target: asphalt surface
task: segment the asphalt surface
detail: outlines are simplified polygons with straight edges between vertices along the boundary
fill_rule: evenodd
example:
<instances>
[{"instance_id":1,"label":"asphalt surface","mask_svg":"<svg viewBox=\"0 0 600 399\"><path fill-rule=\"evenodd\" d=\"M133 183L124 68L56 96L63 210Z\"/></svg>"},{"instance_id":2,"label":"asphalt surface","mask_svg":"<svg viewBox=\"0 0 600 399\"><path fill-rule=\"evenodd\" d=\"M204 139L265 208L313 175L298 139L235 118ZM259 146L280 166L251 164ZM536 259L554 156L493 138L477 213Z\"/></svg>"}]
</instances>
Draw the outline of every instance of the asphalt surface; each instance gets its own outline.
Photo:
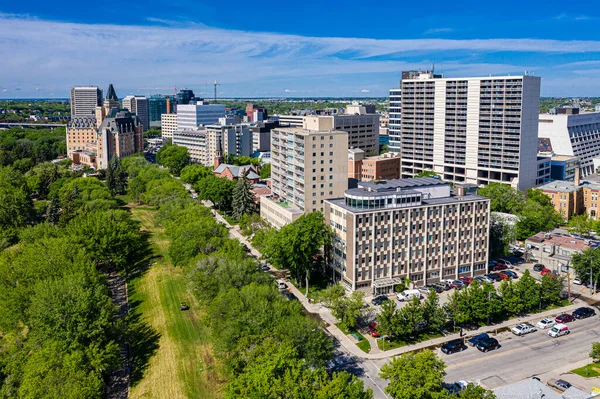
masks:
<instances>
[{"instance_id":1,"label":"asphalt surface","mask_svg":"<svg viewBox=\"0 0 600 399\"><path fill-rule=\"evenodd\" d=\"M501 345L499 349L484 353L470 346L465 351L449 355L444 354L437 348L437 353L446 364L446 382L454 382L458 380L466 380L476 382L490 389L519 381L533 376L546 375L554 370L569 368L569 364L588 359L592 342L600 340L600 312L596 309L597 315L587 319L567 323L571 331L569 335L551 339L547 334L548 329L537 331L521 337L516 336L509 332L502 332L496 337ZM390 360L362 360L357 363L354 371L358 370L357 375L364 381L365 385L373 389L374 397L378 399L389 398L383 391L388 382L378 377L379 369ZM543 376L541 381L546 382Z\"/></svg>"}]
</instances>

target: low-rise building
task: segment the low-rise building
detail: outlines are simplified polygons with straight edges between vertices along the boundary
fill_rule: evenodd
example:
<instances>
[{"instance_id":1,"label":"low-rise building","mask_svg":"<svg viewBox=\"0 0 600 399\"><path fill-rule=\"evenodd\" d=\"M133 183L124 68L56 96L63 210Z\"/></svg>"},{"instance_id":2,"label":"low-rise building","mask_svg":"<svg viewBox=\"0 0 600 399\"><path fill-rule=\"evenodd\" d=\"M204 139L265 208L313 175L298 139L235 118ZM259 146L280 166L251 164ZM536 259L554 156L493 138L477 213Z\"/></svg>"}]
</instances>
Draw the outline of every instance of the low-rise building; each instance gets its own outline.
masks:
<instances>
[{"instance_id":1,"label":"low-rise building","mask_svg":"<svg viewBox=\"0 0 600 399\"><path fill-rule=\"evenodd\" d=\"M568 181L557 180L545 184L539 187L540 190L550 198L551 202L555 209L563 218L568 219L572 216L583 213L584 209L584 204L581 185L576 185L572 182Z\"/></svg>"},{"instance_id":2,"label":"low-rise building","mask_svg":"<svg viewBox=\"0 0 600 399\"><path fill-rule=\"evenodd\" d=\"M400 176L400 158L398 153L387 153L379 156L365 157L365 151L358 149L348 149L348 178L365 181L374 180L387 180L398 179Z\"/></svg>"},{"instance_id":3,"label":"low-rise building","mask_svg":"<svg viewBox=\"0 0 600 399\"><path fill-rule=\"evenodd\" d=\"M546 233L542 232L530 237L526 239L525 243L526 249L526 257L531 260L542 264L558 274L564 273L568 273L572 257L574 254L582 252L588 249L596 248L600 245L600 241L591 240L560 233L553 231Z\"/></svg>"},{"instance_id":4,"label":"low-rise building","mask_svg":"<svg viewBox=\"0 0 600 399\"><path fill-rule=\"evenodd\" d=\"M237 166L221 163L215 169L213 173L218 177L222 178L226 178L229 180L238 180L245 175L248 180L253 184L258 183L260 177L257 172L254 166L250 165Z\"/></svg>"},{"instance_id":5,"label":"low-rise building","mask_svg":"<svg viewBox=\"0 0 600 399\"><path fill-rule=\"evenodd\" d=\"M341 282L349 290L362 290L375 294L389 294L405 277L418 286L435 283L441 280L485 274L487 265L490 210L488 198L470 194L464 195L454 195L449 183L433 178L413 178L386 181L358 182L358 188L347 190L343 198L325 200L324 207L325 220L335 231L334 243L328 266L334 279Z\"/></svg>"}]
</instances>

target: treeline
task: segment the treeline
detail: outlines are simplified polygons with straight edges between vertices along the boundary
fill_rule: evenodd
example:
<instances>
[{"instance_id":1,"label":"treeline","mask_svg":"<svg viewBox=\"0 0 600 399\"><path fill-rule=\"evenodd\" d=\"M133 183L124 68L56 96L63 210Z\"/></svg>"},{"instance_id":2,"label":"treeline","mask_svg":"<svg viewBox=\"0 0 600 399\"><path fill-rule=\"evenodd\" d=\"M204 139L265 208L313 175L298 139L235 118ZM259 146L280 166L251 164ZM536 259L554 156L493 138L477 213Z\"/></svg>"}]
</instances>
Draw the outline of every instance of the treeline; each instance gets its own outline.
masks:
<instances>
[{"instance_id":1,"label":"treeline","mask_svg":"<svg viewBox=\"0 0 600 399\"><path fill-rule=\"evenodd\" d=\"M50 129L32 129L12 128L8 130L0 131L0 166L8 166L10 165L24 173L36 164L52 160L66 155L66 143L65 138L66 134L64 128Z\"/></svg>"},{"instance_id":2,"label":"treeline","mask_svg":"<svg viewBox=\"0 0 600 399\"><path fill-rule=\"evenodd\" d=\"M177 179L165 176L157 166L148 163L142 158L132 158L122 161L131 178L129 187L145 185L146 189L139 197L141 201L159 208L154 218L157 225L163 227L170 240L168 254L174 264L183 267L189 275L191 289L206 311L205 321L210 329L215 355L219 357L231 378L226 387L225 398L253 397L268 398L292 397L329 398L336 397L368 399L373 397L371 391L365 391L362 381L346 372L329 375L324 367L333 354L333 340L324 333L320 324L305 316L301 305L296 301L288 301L277 289L271 276L261 271L258 262L247 255L238 241L230 239L228 230L214 219L210 210L182 193L183 187ZM182 175L212 176L195 166L193 170L182 171ZM155 191L161 186L160 194Z\"/></svg>"},{"instance_id":3,"label":"treeline","mask_svg":"<svg viewBox=\"0 0 600 399\"><path fill-rule=\"evenodd\" d=\"M109 373L121 365L118 340L130 334L129 326L118 318L118 308L111 302L104 272L114 268L131 271L137 259L143 259L146 247L137 222L132 220L129 213L119 208L120 202L113 197L105 184L93 177L86 178L76 177L53 164L41 164L24 175L10 167L0 167L0 228L10 229L18 242L0 253L0 380L0 398L100 398L104 396ZM31 198L34 191L40 198L52 197L51 201L37 200L35 206Z\"/></svg>"}]
</instances>

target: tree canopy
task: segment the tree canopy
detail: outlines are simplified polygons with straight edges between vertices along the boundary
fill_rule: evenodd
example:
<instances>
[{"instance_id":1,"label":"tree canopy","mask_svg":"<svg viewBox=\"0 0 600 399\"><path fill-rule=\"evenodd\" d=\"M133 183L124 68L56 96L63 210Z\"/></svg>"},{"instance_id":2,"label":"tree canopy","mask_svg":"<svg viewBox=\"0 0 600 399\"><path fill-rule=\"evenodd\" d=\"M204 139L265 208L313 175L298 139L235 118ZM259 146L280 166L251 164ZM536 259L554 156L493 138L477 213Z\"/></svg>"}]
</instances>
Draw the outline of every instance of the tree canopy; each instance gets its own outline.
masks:
<instances>
[{"instance_id":1,"label":"tree canopy","mask_svg":"<svg viewBox=\"0 0 600 399\"><path fill-rule=\"evenodd\" d=\"M169 144L160 148L156 156L156 161L161 165L167 167L172 174L178 177L182 169L190 163L190 158L187 147L185 147Z\"/></svg>"}]
</instances>

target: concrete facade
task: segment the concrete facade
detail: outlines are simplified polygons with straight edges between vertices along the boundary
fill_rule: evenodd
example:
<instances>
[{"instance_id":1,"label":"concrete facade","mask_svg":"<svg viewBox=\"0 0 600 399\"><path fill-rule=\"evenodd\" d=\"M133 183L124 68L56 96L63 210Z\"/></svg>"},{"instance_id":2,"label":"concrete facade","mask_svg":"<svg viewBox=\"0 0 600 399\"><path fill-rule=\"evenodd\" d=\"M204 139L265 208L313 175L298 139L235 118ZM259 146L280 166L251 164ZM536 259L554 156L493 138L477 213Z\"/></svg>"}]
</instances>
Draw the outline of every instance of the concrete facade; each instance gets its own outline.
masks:
<instances>
[{"instance_id":1,"label":"concrete facade","mask_svg":"<svg viewBox=\"0 0 600 399\"><path fill-rule=\"evenodd\" d=\"M173 139L173 133L178 130L177 114L161 114L161 134L163 138L169 139Z\"/></svg>"},{"instance_id":2,"label":"concrete facade","mask_svg":"<svg viewBox=\"0 0 600 399\"><path fill-rule=\"evenodd\" d=\"M582 114L574 114L570 115L566 114L555 115L545 114L539 115L539 137L550 139L553 151L558 155L575 156L579 158L581 175L584 177L589 175L595 173L593 158L600 156L600 113L586 113Z\"/></svg>"},{"instance_id":3,"label":"concrete facade","mask_svg":"<svg viewBox=\"0 0 600 399\"><path fill-rule=\"evenodd\" d=\"M310 130L339 130L348 132L348 148L356 148L361 149L368 154L379 154L379 114L374 114L359 113L355 114L339 114L327 116L321 116L317 115L305 116L303 122L303 128ZM365 112L363 107L355 106L357 112ZM348 106L349 109L353 110L352 106Z\"/></svg>"},{"instance_id":4,"label":"concrete facade","mask_svg":"<svg viewBox=\"0 0 600 399\"><path fill-rule=\"evenodd\" d=\"M70 96L71 116L72 118L81 116L86 117L93 115L97 106L102 106L103 102L102 100L103 94L102 89L96 86L76 86L70 90Z\"/></svg>"},{"instance_id":5,"label":"concrete facade","mask_svg":"<svg viewBox=\"0 0 600 399\"><path fill-rule=\"evenodd\" d=\"M218 104L177 104L177 121L179 130L194 130L203 125L215 124L219 123L219 118L225 117L225 106Z\"/></svg>"},{"instance_id":6,"label":"concrete facade","mask_svg":"<svg viewBox=\"0 0 600 399\"><path fill-rule=\"evenodd\" d=\"M138 116L142 124L144 132L148 130L150 125L150 116L149 103L147 98L143 96L136 96L130 95L125 97L122 101L123 108Z\"/></svg>"},{"instance_id":7,"label":"concrete facade","mask_svg":"<svg viewBox=\"0 0 600 399\"><path fill-rule=\"evenodd\" d=\"M391 180L400 178L400 156L396 153L387 153L379 156L367 157L364 156L364 151L359 149L348 149L348 177L354 179L365 181L376 180Z\"/></svg>"},{"instance_id":8,"label":"concrete facade","mask_svg":"<svg viewBox=\"0 0 600 399\"><path fill-rule=\"evenodd\" d=\"M323 209L323 201L327 198L334 198L341 197L347 188L348 165L347 160L348 134L343 131L314 131L297 128L277 128L272 130L271 137L271 178L272 198L261 198L261 216L276 227L280 227L292 220L299 214L304 214Z\"/></svg>"},{"instance_id":9,"label":"concrete facade","mask_svg":"<svg viewBox=\"0 0 600 399\"><path fill-rule=\"evenodd\" d=\"M511 76L476 78L444 78L429 72L404 72L399 89L390 89L390 151L401 153L401 177L411 177L422 171L431 170L439 174L445 180L483 185L493 182L507 183L521 190L535 186L536 182L537 142L538 131L537 122L541 81L539 77L527 76Z\"/></svg>"},{"instance_id":10,"label":"concrete facade","mask_svg":"<svg viewBox=\"0 0 600 399\"><path fill-rule=\"evenodd\" d=\"M454 196L448 183L433 178L394 179L386 182L360 182L357 189L348 189L342 198L325 200L324 213L326 221L333 229L336 236L331 254L329 268L335 281L340 281L349 290L362 290L375 294L393 293L393 286L400 284L405 277L418 286L435 283L443 279L454 279L465 276L481 275L487 273L489 225L489 199L475 195Z\"/></svg>"}]
</instances>

